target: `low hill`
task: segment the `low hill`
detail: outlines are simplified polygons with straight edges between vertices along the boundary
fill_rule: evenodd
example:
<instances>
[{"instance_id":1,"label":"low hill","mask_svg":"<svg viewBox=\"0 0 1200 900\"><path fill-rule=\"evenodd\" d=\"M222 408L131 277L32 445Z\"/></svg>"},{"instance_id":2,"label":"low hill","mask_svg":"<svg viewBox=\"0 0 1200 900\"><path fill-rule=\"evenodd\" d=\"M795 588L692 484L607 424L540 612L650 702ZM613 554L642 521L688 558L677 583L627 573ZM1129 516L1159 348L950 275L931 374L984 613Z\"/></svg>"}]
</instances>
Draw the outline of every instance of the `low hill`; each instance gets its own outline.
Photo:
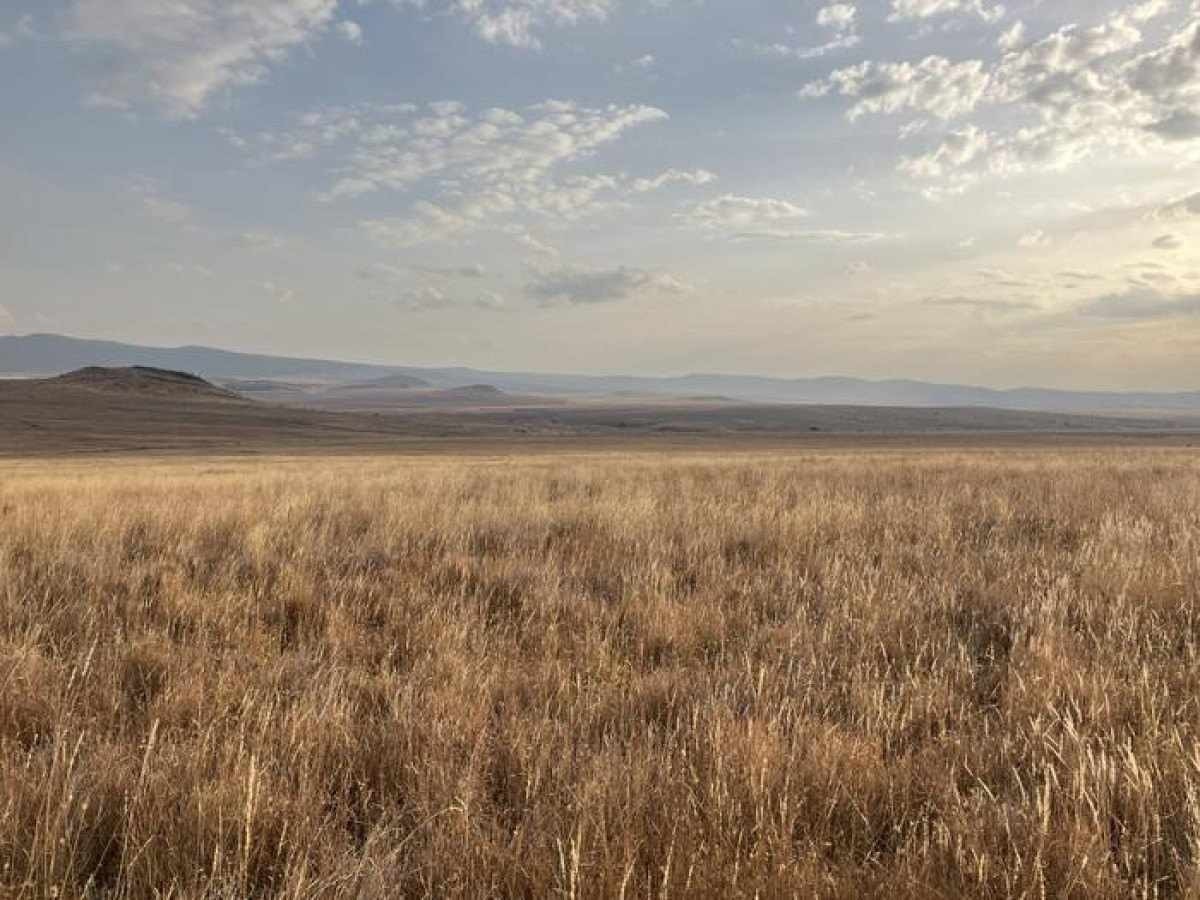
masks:
<instances>
[{"instance_id":1,"label":"low hill","mask_svg":"<svg viewBox=\"0 0 1200 900\"><path fill-rule=\"evenodd\" d=\"M487 384L515 395L592 397L619 394L675 398L717 395L742 404L780 403L814 405L905 407L979 407L1033 411L1147 415L1170 414L1200 414L1200 391L1166 392L1118 392L1051 390L1032 387L1000 389L904 380L872 380L844 377L780 378L722 374L698 374L664 377L489 371L458 367L420 368L250 354L196 346L159 348L42 334L23 336L0 336L0 377L32 374L53 375L86 366L144 366L193 372L208 379L267 379L337 387L383 381L383 386L368 390L446 390L466 384Z\"/></svg>"},{"instance_id":2,"label":"low hill","mask_svg":"<svg viewBox=\"0 0 1200 900\"><path fill-rule=\"evenodd\" d=\"M930 409L714 404L569 404L544 398L538 406L519 403L522 398L482 385L444 391L426 390L392 391L410 397L408 405L383 408L349 404L332 409L286 407L237 397L200 379L169 372L85 371L58 378L31 380L0 379L0 455L21 457L106 452L234 453L385 450L389 452L456 449L495 453L507 447L576 448L660 446L718 447L755 446L927 446L930 440L955 443L1036 442L1138 442L1156 446L1189 444L1200 439L1195 422L1171 419L1131 419L970 409Z\"/></svg>"},{"instance_id":3,"label":"low hill","mask_svg":"<svg viewBox=\"0 0 1200 900\"><path fill-rule=\"evenodd\" d=\"M139 366L193 372L209 379L224 378L253 379L289 379L329 383L360 381L386 376L396 372L395 367L307 358L251 354L199 346L151 347L118 342L82 339L52 334L34 334L21 336L0 336L0 375L56 375L89 366L116 367Z\"/></svg>"},{"instance_id":4,"label":"low hill","mask_svg":"<svg viewBox=\"0 0 1200 900\"><path fill-rule=\"evenodd\" d=\"M166 451L238 453L264 450L283 451L335 448L391 446L414 431L408 423L371 416L288 408L250 400L194 376L164 370L91 368L48 379L0 379L0 455L26 456L64 453Z\"/></svg>"},{"instance_id":5,"label":"low hill","mask_svg":"<svg viewBox=\"0 0 1200 900\"><path fill-rule=\"evenodd\" d=\"M408 389L431 388L431 383L419 377L400 373L383 377L340 386L344 389Z\"/></svg>"},{"instance_id":6,"label":"low hill","mask_svg":"<svg viewBox=\"0 0 1200 900\"><path fill-rule=\"evenodd\" d=\"M470 384L441 391L442 396L449 398L458 398L466 400L483 400L490 401L502 399L507 396L505 392L493 385L487 384Z\"/></svg>"},{"instance_id":7,"label":"low hill","mask_svg":"<svg viewBox=\"0 0 1200 900\"><path fill-rule=\"evenodd\" d=\"M170 396L235 401L243 400L237 394L190 373L140 366L117 368L93 366L80 369L47 380L50 384L100 391L124 393L134 395Z\"/></svg>"},{"instance_id":8,"label":"low hill","mask_svg":"<svg viewBox=\"0 0 1200 900\"><path fill-rule=\"evenodd\" d=\"M439 409L447 411L481 409L500 409L521 406L565 406L564 401L551 398L510 394L491 384L471 384L445 388L424 388L376 387L371 385L346 385L332 387L312 394L300 401L300 405L311 408L332 410L390 412Z\"/></svg>"}]
</instances>

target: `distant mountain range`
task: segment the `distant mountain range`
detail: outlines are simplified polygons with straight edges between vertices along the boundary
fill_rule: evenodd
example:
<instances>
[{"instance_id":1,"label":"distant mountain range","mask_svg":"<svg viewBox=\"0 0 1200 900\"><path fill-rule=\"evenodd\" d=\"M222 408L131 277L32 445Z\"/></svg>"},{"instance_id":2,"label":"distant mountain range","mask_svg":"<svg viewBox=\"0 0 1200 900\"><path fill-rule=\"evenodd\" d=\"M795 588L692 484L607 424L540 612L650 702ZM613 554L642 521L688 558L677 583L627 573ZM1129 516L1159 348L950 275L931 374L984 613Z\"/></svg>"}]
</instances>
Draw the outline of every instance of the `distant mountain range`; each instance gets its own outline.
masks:
<instances>
[{"instance_id":1,"label":"distant mountain range","mask_svg":"<svg viewBox=\"0 0 1200 900\"><path fill-rule=\"evenodd\" d=\"M1169 393L1141 392L1086 392L1028 388L1006 390L905 380L876 381L842 377L784 379L741 375L695 374L674 377L600 376L487 371L468 368L429 368L376 365L316 359L248 354L197 346L159 348L46 334L0 337L0 376L56 375L88 366L144 366L189 372L210 379L350 384L368 382L422 385L443 389L486 384L513 393L553 395L638 395L683 397L714 395L745 402L918 407L985 407L1028 411L1089 412L1159 412L1200 413L1200 391Z\"/></svg>"}]
</instances>

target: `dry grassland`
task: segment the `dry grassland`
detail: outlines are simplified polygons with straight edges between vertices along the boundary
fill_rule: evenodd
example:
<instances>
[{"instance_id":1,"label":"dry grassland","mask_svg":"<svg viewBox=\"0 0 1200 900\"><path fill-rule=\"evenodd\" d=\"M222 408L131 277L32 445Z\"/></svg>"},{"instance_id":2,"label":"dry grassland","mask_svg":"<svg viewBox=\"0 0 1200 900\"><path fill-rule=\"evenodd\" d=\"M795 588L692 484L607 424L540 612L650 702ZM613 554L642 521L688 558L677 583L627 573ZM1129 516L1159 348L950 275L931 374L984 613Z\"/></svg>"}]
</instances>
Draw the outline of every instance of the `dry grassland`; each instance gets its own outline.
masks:
<instances>
[{"instance_id":1,"label":"dry grassland","mask_svg":"<svg viewBox=\"0 0 1200 900\"><path fill-rule=\"evenodd\" d=\"M297 460L0 464L0 896L31 898L542 898L1044 898L1198 897L1200 887L1200 458L1184 451L587 457L502 460Z\"/></svg>"}]
</instances>

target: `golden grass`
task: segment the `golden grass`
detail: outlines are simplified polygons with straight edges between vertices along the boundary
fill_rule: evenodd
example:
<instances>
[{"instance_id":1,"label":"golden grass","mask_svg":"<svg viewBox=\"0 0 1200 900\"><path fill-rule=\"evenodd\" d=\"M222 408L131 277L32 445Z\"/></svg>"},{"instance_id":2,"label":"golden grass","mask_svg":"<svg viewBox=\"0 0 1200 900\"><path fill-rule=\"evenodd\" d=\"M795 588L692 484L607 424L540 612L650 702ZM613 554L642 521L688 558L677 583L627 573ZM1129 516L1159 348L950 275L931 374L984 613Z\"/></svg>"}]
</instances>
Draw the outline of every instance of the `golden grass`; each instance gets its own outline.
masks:
<instances>
[{"instance_id":1,"label":"golden grass","mask_svg":"<svg viewBox=\"0 0 1200 900\"><path fill-rule=\"evenodd\" d=\"M0 896L33 898L770 897L1179 897L1200 895L1200 459L1182 452L557 458L515 460L279 460L254 462L5 464L0 468Z\"/></svg>"}]
</instances>

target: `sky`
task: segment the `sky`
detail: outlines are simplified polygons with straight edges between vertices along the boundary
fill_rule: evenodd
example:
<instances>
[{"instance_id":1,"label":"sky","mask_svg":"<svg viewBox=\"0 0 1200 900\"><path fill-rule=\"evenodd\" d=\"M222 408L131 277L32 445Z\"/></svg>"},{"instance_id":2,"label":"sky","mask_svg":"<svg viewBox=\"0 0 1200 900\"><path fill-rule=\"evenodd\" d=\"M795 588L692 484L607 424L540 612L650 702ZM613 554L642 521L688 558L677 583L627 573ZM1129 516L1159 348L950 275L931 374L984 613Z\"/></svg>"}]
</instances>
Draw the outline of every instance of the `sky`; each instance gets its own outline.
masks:
<instances>
[{"instance_id":1,"label":"sky","mask_svg":"<svg viewBox=\"0 0 1200 900\"><path fill-rule=\"evenodd\" d=\"M0 333L50 332L164 345L188 344L409 365L457 365L530 371L660 374L702 372L914 378L981 385L1200 390L1200 0L316 0L0 0Z\"/></svg>"}]
</instances>

